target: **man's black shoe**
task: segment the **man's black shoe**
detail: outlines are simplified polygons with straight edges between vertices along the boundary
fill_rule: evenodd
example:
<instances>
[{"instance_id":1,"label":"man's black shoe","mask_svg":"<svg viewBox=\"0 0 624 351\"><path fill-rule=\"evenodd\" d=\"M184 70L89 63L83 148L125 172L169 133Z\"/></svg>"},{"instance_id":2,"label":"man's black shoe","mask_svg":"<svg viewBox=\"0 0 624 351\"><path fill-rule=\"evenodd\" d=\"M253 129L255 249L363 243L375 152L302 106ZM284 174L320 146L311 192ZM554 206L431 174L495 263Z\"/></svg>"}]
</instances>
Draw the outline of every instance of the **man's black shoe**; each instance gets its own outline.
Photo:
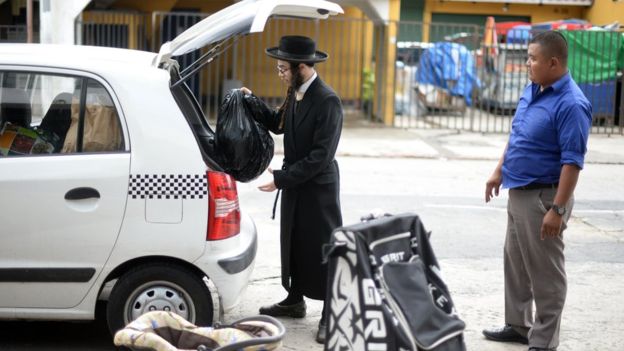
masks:
<instances>
[{"instance_id":1,"label":"man's black shoe","mask_svg":"<svg viewBox=\"0 0 624 351\"><path fill-rule=\"evenodd\" d=\"M301 301L301 302L290 305L281 305L278 303L268 306L264 306L259 309L259 313L263 315L267 315L275 317L285 317L300 318L304 318L306 314L306 306L305 301Z\"/></svg>"},{"instance_id":2,"label":"man's black shoe","mask_svg":"<svg viewBox=\"0 0 624 351\"><path fill-rule=\"evenodd\" d=\"M527 350L532 351L556 351L556 348L545 348L535 347L531 347Z\"/></svg>"},{"instance_id":3,"label":"man's black shoe","mask_svg":"<svg viewBox=\"0 0 624 351\"><path fill-rule=\"evenodd\" d=\"M508 324L501 328L489 329L483 330L483 334L487 339L495 341L504 342L516 342L524 344L528 344L528 339L517 332Z\"/></svg>"},{"instance_id":4,"label":"man's black shoe","mask_svg":"<svg viewBox=\"0 0 624 351\"><path fill-rule=\"evenodd\" d=\"M316 338L317 343L324 344L326 339L327 327L326 323L322 318L319 323Z\"/></svg>"}]
</instances>

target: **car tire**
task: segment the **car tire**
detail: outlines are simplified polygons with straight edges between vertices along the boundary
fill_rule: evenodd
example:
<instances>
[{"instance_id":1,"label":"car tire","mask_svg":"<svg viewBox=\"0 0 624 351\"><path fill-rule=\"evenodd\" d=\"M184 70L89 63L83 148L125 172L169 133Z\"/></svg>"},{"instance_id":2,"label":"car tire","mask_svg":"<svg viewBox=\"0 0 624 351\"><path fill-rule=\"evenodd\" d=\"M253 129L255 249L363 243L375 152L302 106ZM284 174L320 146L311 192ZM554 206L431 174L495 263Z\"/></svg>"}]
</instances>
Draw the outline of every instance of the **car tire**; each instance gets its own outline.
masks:
<instances>
[{"instance_id":1,"label":"car tire","mask_svg":"<svg viewBox=\"0 0 624 351\"><path fill-rule=\"evenodd\" d=\"M150 264L140 266L127 272L120 277L111 292L107 306L107 321L109 329L112 334L121 329L144 313L156 310L161 310L175 312L192 323L199 326L212 326L214 311L211 294L202 277L183 267L169 264Z\"/></svg>"}]
</instances>

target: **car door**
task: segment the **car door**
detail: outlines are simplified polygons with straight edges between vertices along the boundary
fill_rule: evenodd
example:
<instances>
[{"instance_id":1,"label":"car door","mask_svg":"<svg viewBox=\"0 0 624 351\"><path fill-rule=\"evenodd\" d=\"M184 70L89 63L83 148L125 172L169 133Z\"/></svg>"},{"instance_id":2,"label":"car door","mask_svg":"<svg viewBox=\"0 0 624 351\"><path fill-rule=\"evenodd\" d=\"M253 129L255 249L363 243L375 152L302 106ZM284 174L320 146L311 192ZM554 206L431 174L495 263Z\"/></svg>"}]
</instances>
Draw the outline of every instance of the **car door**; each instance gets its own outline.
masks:
<instances>
[{"instance_id":1,"label":"car door","mask_svg":"<svg viewBox=\"0 0 624 351\"><path fill-rule=\"evenodd\" d=\"M90 289L112 250L122 222L127 198L130 156L127 139L117 105L106 83L95 76L62 71L47 72L34 68L29 69L0 66L0 259L0 308L70 308L80 303ZM24 76L37 84L18 85Z\"/></svg>"}]
</instances>

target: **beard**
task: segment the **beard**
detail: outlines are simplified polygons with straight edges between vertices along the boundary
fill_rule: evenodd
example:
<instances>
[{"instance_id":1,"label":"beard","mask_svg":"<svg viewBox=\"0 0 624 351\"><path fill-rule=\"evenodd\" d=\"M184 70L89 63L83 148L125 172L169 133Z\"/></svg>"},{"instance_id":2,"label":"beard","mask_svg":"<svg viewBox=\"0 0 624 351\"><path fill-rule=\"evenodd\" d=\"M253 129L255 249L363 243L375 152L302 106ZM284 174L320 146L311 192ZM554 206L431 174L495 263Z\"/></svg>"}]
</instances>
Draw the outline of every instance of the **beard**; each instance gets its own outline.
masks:
<instances>
[{"instance_id":1,"label":"beard","mask_svg":"<svg viewBox=\"0 0 624 351\"><path fill-rule=\"evenodd\" d=\"M291 65L291 72L292 76L291 81L291 87L296 91L299 89L304 82L304 78L300 71L298 63L297 65Z\"/></svg>"}]
</instances>

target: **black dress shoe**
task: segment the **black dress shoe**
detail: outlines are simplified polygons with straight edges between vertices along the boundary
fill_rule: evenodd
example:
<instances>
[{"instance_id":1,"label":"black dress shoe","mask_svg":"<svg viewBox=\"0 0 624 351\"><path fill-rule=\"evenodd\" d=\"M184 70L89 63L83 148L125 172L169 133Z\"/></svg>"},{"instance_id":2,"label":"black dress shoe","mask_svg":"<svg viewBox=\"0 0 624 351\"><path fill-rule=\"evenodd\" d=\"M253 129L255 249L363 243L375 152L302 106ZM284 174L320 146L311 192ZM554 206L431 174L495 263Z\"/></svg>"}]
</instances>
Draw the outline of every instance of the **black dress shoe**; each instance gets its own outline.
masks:
<instances>
[{"instance_id":1,"label":"black dress shoe","mask_svg":"<svg viewBox=\"0 0 624 351\"><path fill-rule=\"evenodd\" d=\"M520 334L509 325L508 324L503 327L499 328L483 330L483 334L487 339L495 341L504 342L516 342L524 344L528 344L528 339Z\"/></svg>"},{"instance_id":2,"label":"black dress shoe","mask_svg":"<svg viewBox=\"0 0 624 351\"><path fill-rule=\"evenodd\" d=\"M317 343L324 344L326 339L327 329L327 324L323 319L319 322L317 334L315 339Z\"/></svg>"},{"instance_id":3,"label":"black dress shoe","mask_svg":"<svg viewBox=\"0 0 624 351\"><path fill-rule=\"evenodd\" d=\"M290 305L281 305L278 303L268 306L264 306L259 309L259 313L263 315L267 315L275 317L283 317L300 318L304 318L306 314L306 306L305 301L301 301L301 302Z\"/></svg>"},{"instance_id":4,"label":"black dress shoe","mask_svg":"<svg viewBox=\"0 0 624 351\"><path fill-rule=\"evenodd\" d=\"M556 351L556 348L545 348L535 347L531 347L527 350L532 351Z\"/></svg>"}]
</instances>

